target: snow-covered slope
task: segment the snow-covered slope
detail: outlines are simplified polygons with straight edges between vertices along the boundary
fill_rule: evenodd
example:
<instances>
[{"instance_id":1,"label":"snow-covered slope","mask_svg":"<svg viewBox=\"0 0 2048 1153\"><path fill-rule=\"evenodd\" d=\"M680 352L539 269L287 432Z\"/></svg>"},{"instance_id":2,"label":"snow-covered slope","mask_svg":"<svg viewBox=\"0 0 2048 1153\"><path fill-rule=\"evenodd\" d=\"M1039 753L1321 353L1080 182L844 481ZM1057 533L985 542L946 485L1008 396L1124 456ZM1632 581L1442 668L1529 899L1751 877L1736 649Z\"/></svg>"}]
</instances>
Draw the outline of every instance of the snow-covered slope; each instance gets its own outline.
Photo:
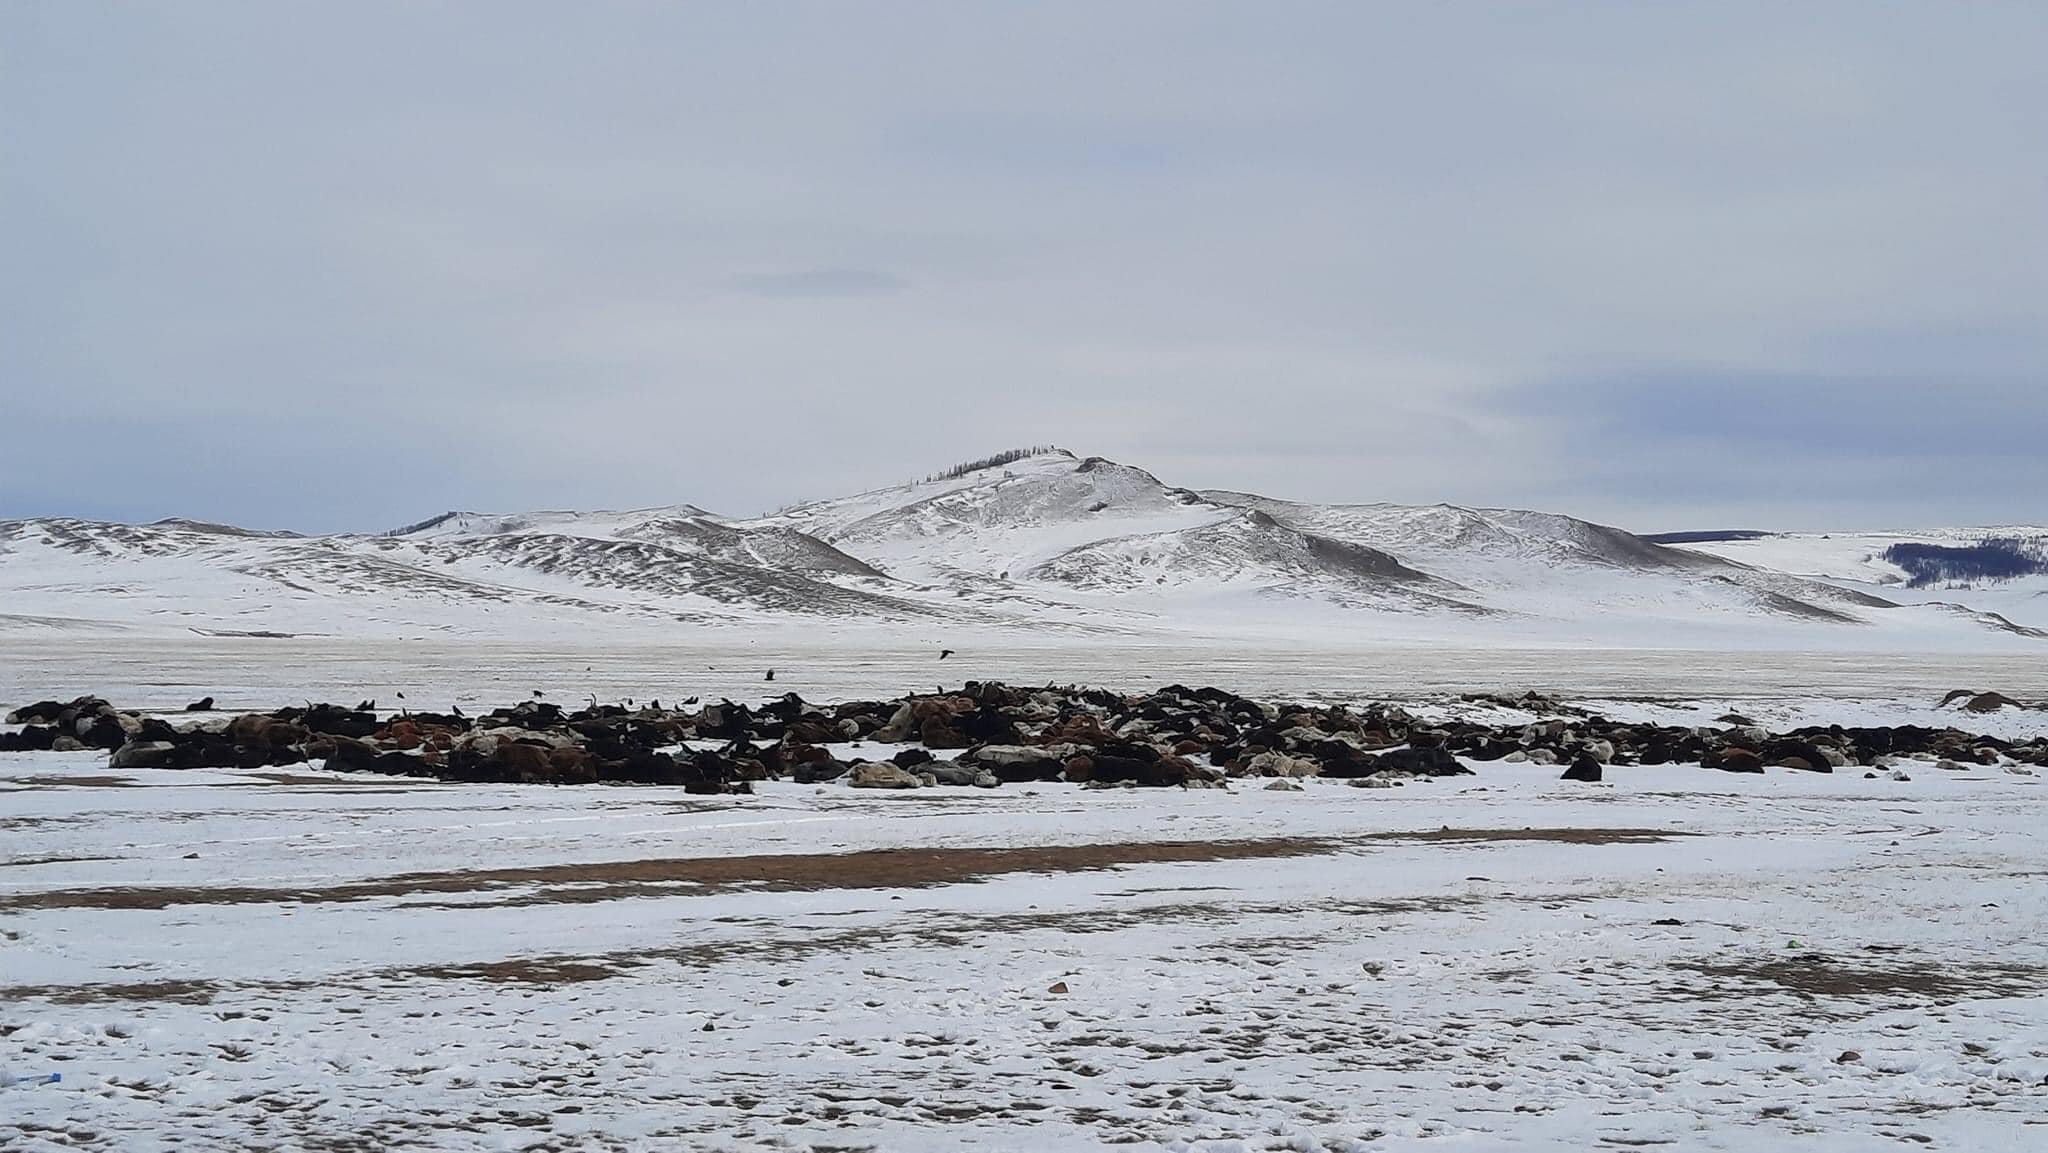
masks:
<instances>
[{"instance_id":1,"label":"snow-covered slope","mask_svg":"<svg viewBox=\"0 0 2048 1153\"><path fill-rule=\"evenodd\" d=\"M1869 613L1895 607L1883 598L1754 568L1690 550L1661 546L1618 529L1553 514L1450 506L1306 505L1243 494L1207 493L1213 500L1259 509L1285 525L1394 554L1418 568L1476 591L1499 610L1535 617L1598 613L1611 621L1772 617L1848 625L1870 623Z\"/></svg>"},{"instance_id":2,"label":"snow-covered slope","mask_svg":"<svg viewBox=\"0 0 2048 1153\"><path fill-rule=\"evenodd\" d=\"M70 521L0 521L0 582L6 614L134 628L193 628L201 631L395 635L477 635L576 634L589 630L637 632L690 625L769 625L852 618L887 623L947 616L947 608L893 596L897 584L860 562L799 533L771 529L745 530L663 508L642 519L629 514L544 514L516 517L452 515L390 535L305 537L201 531L175 524L132 526Z\"/></svg>"},{"instance_id":3,"label":"snow-covered slope","mask_svg":"<svg viewBox=\"0 0 2048 1153\"><path fill-rule=\"evenodd\" d=\"M968 576L1009 580L1072 549L1112 539L1209 526L1229 516L1230 512L1185 489L1170 488L1145 471L1098 458L1081 459L1056 451L948 479L905 485L793 508L751 524L800 530L904 579L942 580Z\"/></svg>"},{"instance_id":4,"label":"snow-covered slope","mask_svg":"<svg viewBox=\"0 0 2048 1153\"><path fill-rule=\"evenodd\" d=\"M876 630L898 637L1095 632L1139 637L1452 644L1607 644L1646 647L1861 649L1995 648L2043 643L2022 626L2048 613L1992 615L1975 599L1906 591L1832 543L1828 563L1800 564L1782 538L1680 549L1562 515L1449 506L1311 505L1240 493L1179 489L1136 467L1056 450L738 521L683 504L614 512L448 513L381 535L294 536L183 521L134 526L58 519L0 522L0 630L103 628L387 636L444 635L510 638L552 635L681 640L714 628L794 632L808 638ZM1990 590L2003 606L2014 590Z\"/></svg>"},{"instance_id":5,"label":"snow-covered slope","mask_svg":"<svg viewBox=\"0 0 2048 1153\"><path fill-rule=\"evenodd\" d=\"M1952 612L1994 613L2019 625L2048 629L2048 574L2032 574L2010 579L1942 579L1916 586L1911 573L1885 556L1896 545L1930 545L1948 549L1966 549L1988 540L2013 540L2037 552L2048 552L2048 526L1991 526L1890 532L1760 534L1750 538L1700 542L1686 547L1760 568L1804 576L1849 590L1881 596L1904 604L1946 608Z\"/></svg>"}]
</instances>

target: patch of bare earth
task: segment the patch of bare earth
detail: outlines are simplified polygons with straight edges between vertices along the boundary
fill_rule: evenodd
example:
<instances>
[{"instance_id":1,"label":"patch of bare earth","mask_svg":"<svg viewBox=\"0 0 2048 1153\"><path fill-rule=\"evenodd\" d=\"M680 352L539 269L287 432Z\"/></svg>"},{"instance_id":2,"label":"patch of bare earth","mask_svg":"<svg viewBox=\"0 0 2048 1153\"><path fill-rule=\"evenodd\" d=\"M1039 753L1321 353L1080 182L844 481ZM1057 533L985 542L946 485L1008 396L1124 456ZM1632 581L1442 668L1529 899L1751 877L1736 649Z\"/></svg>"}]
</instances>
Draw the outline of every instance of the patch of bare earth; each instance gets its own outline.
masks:
<instances>
[{"instance_id":1,"label":"patch of bare earth","mask_svg":"<svg viewBox=\"0 0 2048 1153\"><path fill-rule=\"evenodd\" d=\"M1321 855L1361 843L1395 841L1455 844L1530 841L1593 845L1652 843L1688 834L1670 830L1606 828L1443 829L1378 833L1352 838L1273 838L1194 842L1124 842L1086 845L995 848L891 849L829 854L776 854L713 858L667 858L409 874L315 888L197 887L122 887L41 891L0 896L0 911L55 908L154 909L197 904L321 903L512 889L526 890L503 903L591 903L634 896L659 895L685 885L692 893L742 888L770 891L922 887L969 882L1017 872L1079 872L1153 863L1185 863Z\"/></svg>"},{"instance_id":2,"label":"patch of bare earth","mask_svg":"<svg viewBox=\"0 0 2048 1153\"><path fill-rule=\"evenodd\" d=\"M1676 830L1636 828L1548 828L1490 829L1453 828L1447 826L1436 830L1395 832L1369 834L1359 839L1463 844L1505 842L1539 842L1581 845L1625 845L1657 843L1698 834Z\"/></svg>"},{"instance_id":3,"label":"patch of bare earth","mask_svg":"<svg viewBox=\"0 0 2048 1153\"><path fill-rule=\"evenodd\" d=\"M494 962L422 967L410 970L408 975L439 979L467 979L501 983L518 983L551 986L604 980L619 975L623 967L633 967L630 961L601 963L596 959L572 959L556 957L533 957Z\"/></svg>"},{"instance_id":4,"label":"patch of bare earth","mask_svg":"<svg viewBox=\"0 0 2048 1153\"><path fill-rule=\"evenodd\" d=\"M1692 990L1702 997L1751 998L1759 991L1788 993L1810 999L1911 998L1947 1003L1967 999L2035 995L2048 971L2040 966L1982 962L1868 961L1840 958L1820 953L1802 953L1792 956L1744 958L1728 961L1678 961L1671 968L1708 977L1716 981L1713 988Z\"/></svg>"},{"instance_id":5,"label":"patch of bare earth","mask_svg":"<svg viewBox=\"0 0 2048 1153\"><path fill-rule=\"evenodd\" d=\"M618 978L655 964L672 964L687 970L705 970L758 958L778 962L825 954L848 956L897 944L909 936L924 944L967 949L991 935L1050 930L1070 934L1104 933L1171 923L1225 924L1256 916L1299 915L1311 908L1322 917L1370 917L1378 925L1393 917L1464 911L1503 901L1539 902L1551 907L1596 895L1588 891L1519 895L1462 894L1364 901L1317 901L1309 905L1289 903L1195 902L1122 910L930 915L914 921L831 931L809 928L794 934L772 934L681 946L588 954L533 955L500 960L367 970L339 978L225 982L174 980L129 984L0 987L0 1003L37 999L66 1004L163 1001L208 1002L223 994L282 993L329 987L337 980L353 985L428 980L467 980L548 988ZM1272 945L1278 938L1263 938L1232 943L1250 952ZM717 919L773 927L769 920L726 917Z\"/></svg>"},{"instance_id":6,"label":"patch of bare earth","mask_svg":"<svg viewBox=\"0 0 2048 1153\"><path fill-rule=\"evenodd\" d=\"M1014 872L1074 872L1150 863L1195 862L1308 855L1334 851L1338 843L1302 837L1230 841L1134 843L1008 848L891 849L831 854L775 854L712 858L668 858L410 874L317 888L291 889L236 887L125 887L43 891L0 896L0 911L61 908L156 909L193 904L315 903L536 887L546 890L530 900L567 903L602 901L686 884L694 893L744 887L772 891L860 888L912 888L973 881Z\"/></svg>"},{"instance_id":7,"label":"patch of bare earth","mask_svg":"<svg viewBox=\"0 0 2048 1153\"><path fill-rule=\"evenodd\" d=\"M10 986L0 993L8 1001L38 999L60 1004L91 1004L103 1002L158 1002L207 1003L213 999L218 987L215 982L192 980L165 980L161 981L124 984L95 984L68 986Z\"/></svg>"},{"instance_id":8,"label":"patch of bare earth","mask_svg":"<svg viewBox=\"0 0 2048 1153\"><path fill-rule=\"evenodd\" d=\"M400 783L394 785L394 778L382 775L350 774L336 774L316 776L283 772L264 771L247 773L248 785L279 785L300 787L307 791L358 794L407 793L440 786L438 781L398 779Z\"/></svg>"}]
</instances>

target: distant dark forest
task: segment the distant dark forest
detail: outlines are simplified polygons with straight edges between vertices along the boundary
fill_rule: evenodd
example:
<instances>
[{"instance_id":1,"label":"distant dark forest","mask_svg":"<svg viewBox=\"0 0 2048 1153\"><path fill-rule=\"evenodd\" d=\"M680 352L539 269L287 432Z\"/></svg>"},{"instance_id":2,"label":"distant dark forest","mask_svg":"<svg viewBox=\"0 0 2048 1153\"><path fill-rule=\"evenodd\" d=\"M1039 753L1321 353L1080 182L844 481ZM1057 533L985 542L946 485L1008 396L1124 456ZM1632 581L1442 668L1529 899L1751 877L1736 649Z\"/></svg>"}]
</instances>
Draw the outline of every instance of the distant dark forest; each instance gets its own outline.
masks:
<instances>
[{"instance_id":1,"label":"distant dark forest","mask_svg":"<svg viewBox=\"0 0 2048 1153\"><path fill-rule=\"evenodd\" d=\"M1942 583L1959 583L2008 580L2030 575L2048 574L2048 555L2040 541L2009 538L1986 538L1975 545L1955 547L1913 543L1894 544L1885 550L1883 559L1904 569L1908 575L1907 588L1920 588Z\"/></svg>"}]
</instances>

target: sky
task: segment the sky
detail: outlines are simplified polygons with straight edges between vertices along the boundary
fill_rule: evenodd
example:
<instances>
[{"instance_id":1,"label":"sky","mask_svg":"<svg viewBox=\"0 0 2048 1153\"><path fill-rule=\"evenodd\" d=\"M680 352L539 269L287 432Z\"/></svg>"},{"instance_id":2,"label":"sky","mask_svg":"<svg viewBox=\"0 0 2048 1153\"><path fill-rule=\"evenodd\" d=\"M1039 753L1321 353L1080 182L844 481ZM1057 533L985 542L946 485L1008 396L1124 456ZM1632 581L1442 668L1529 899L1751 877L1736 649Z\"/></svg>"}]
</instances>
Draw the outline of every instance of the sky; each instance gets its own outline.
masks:
<instances>
[{"instance_id":1,"label":"sky","mask_svg":"<svg viewBox=\"0 0 2048 1153\"><path fill-rule=\"evenodd\" d=\"M693 504L736 516L906 480L1014 445L1048 442L1146 467L1170 483L1320 501L1446 502L1562 511L1640 530L1862 528L2048 521L2048 4L2014 3L886 3L124 3L12 0L0 7L0 516L185 517L305 531L381 530L441 511Z\"/></svg>"}]
</instances>

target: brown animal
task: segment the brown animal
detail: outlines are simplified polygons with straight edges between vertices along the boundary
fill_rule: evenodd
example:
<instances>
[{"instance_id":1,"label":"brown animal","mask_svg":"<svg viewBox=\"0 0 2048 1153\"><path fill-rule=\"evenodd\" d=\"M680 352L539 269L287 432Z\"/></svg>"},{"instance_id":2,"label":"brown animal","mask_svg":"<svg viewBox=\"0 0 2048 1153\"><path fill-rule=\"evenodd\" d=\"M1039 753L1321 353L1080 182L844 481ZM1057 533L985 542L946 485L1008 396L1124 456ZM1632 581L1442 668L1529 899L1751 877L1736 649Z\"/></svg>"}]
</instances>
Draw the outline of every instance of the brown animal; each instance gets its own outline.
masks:
<instances>
[{"instance_id":1,"label":"brown animal","mask_svg":"<svg viewBox=\"0 0 2048 1153\"><path fill-rule=\"evenodd\" d=\"M309 731L298 724L282 721L260 714L245 714L234 719L228 726L227 737L236 744L263 746L275 748L302 743L309 738Z\"/></svg>"}]
</instances>

